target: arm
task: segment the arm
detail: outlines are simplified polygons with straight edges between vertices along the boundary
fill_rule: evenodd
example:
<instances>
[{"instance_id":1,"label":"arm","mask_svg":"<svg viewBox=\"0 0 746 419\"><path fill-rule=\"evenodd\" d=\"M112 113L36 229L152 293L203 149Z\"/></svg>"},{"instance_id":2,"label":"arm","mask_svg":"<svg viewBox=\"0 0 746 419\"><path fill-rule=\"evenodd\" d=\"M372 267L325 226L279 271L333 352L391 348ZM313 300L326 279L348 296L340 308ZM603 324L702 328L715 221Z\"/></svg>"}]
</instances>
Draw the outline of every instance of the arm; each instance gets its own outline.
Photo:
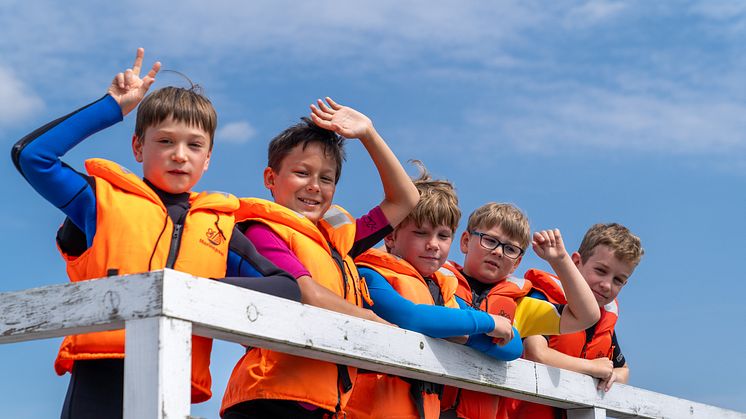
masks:
<instances>
[{"instance_id":1,"label":"arm","mask_svg":"<svg viewBox=\"0 0 746 419\"><path fill-rule=\"evenodd\" d=\"M160 65L158 62L143 80L138 77L143 57L143 50L139 48L133 68L117 75L108 90L108 94L101 99L74 112L49 123L31 133L17 142L12 149L12 156L15 166L28 182L48 201L63 211L80 230L85 231L89 245L95 232L95 199L91 179L77 172L62 162L59 158L89 136L122 120L123 116L137 104L152 83Z\"/></svg>"},{"instance_id":2,"label":"arm","mask_svg":"<svg viewBox=\"0 0 746 419\"><path fill-rule=\"evenodd\" d=\"M301 302L307 304L344 314L389 325L393 325L376 315L373 311L351 304L338 295L319 284L310 276L305 275L297 278L301 293Z\"/></svg>"},{"instance_id":3,"label":"arm","mask_svg":"<svg viewBox=\"0 0 746 419\"><path fill-rule=\"evenodd\" d=\"M333 131L346 138L358 138L366 149L377 168L382 184L385 197L379 206L392 226L398 225L416 205L419 199L419 193L404 169L386 143L375 129L370 119L361 113L351 108L342 106L327 97L328 106L322 100L318 99L318 108L311 104L311 118L319 127Z\"/></svg>"},{"instance_id":4,"label":"arm","mask_svg":"<svg viewBox=\"0 0 746 419\"><path fill-rule=\"evenodd\" d=\"M429 336L441 338L479 333L491 333L495 328L495 322L491 316L484 312L473 310L467 310L423 304L416 304L400 295L378 272L369 268L360 268L359 272L367 283L371 298L374 302L372 309L378 316L403 328L425 334Z\"/></svg>"},{"instance_id":5,"label":"arm","mask_svg":"<svg viewBox=\"0 0 746 419\"><path fill-rule=\"evenodd\" d=\"M517 330L513 329L514 332L513 337L507 344L500 346L502 345L495 344L493 338L483 334L471 335L466 343L466 345L482 352L489 356L502 361L511 361L520 357L523 352L523 346L521 337Z\"/></svg>"},{"instance_id":6,"label":"arm","mask_svg":"<svg viewBox=\"0 0 746 419\"><path fill-rule=\"evenodd\" d=\"M226 277L220 280L233 285L300 302L301 301L300 290L295 278L275 265L257 252L254 246L236 226L234 228L230 241Z\"/></svg>"},{"instance_id":7,"label":"arm","mask_svg":"<svg viewBox=\"0 0 746 419\"><path fill-rule=\"evenodd\" d=\"M525 358L540 363L572 371L589 375L603 380L609 377L612 373L612 362L607 358L601 358L590 360L574 357L563 353L549 347L547 340L544 336L536 335L524 338L525 354Z\"/></svg>"},{"instance_id":8,"label":"arm","mask_svg":"<svg viewBox=\"0 0 746 419\"><path fill-rule=\"evenodd\" d=\"M567 300L567 306L563 309L560 321L560 333L569 333L585 329L596 323L600 317L598 305L590 289L582 275L572 261L564 246L560 231L556 230L546 230L534 233L532 245L537 255L548 262L561 281Z\"/></svg>"}]
</instances>

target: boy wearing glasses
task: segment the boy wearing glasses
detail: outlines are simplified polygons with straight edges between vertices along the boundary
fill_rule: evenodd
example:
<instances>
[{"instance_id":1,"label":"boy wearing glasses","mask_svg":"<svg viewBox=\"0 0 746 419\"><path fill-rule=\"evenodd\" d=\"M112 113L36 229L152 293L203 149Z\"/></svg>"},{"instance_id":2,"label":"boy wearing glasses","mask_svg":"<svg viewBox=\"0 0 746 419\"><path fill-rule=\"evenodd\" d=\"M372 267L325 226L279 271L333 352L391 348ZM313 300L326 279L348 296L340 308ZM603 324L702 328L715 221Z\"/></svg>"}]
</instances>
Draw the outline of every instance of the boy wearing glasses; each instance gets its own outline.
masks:
<instances>
[{"instance_id":1,"label":"boy wearing glasses","mask_svg":"<svg viewBox=\"0 0 746 419\"><path fill-rule=\"evenodd\" d=\"M532 336L525 339L526 358L541 363L590 375L599 379L598 389L608 391L615 382L627 383L629 368L618 344L614 328L618 317L618 308L616 297L631 276L644 253L640 240L625 227L616 223L593 225L586 233L577 252L573 253L571 257L593 292L601 314L601 319L587 330L560 336ZM564 303L564 293L555 276L532 268L524 276L532 281L534 288L530 295L553 302ZM514 400L504 399L507 417L552 419L563 416L564 410L549 406Z\"/></svg>"},{"instance_id":2,"label":"boy wearing glasses","mask_svg":"<svg viewBox=\"0 0 746 419\"><path fill-rule=\"evenodd\" d=\"M451 262L445 265L460 277L457 295L476 308L508 318L523 338L533 335L554 335L582 330L597 322L600 315L596 301L591 290L565 249L559 230L547 230L535 233L532 241L528 220L524 213L512 204L487 203L470 214L466 231L461 235L460 246L465 256L463 268ZM511 276L521 261L530 241L537 256L547 261L560 280L567 296L567 304L555 304L528 296L532 286L528 280ZM499 397L467 390L447 387L442 400L443 417L475 418L494 419L498 413Z\"/></svg>"}]
</instances>

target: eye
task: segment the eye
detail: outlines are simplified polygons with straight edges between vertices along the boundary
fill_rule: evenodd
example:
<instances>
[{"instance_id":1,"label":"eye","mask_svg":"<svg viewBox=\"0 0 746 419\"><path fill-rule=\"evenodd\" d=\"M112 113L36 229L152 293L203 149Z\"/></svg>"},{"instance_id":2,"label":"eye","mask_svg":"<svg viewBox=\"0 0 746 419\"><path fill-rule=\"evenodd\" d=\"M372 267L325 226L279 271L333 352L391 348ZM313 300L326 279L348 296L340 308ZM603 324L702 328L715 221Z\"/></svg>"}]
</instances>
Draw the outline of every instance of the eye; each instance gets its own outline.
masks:
<instances>
[{"instance_id":1,"label":"eye","mask_svg":"<svg viewBox=\"0 0 746 419\"><path fill-rule=\"evenodd\" d=\"M498 246L499 242L495 239L491 237L487 236L483 236L482 239L483 243L484 243L489 247L494 247Z\"/></svg>"},{"instance_id":2,"label":"eye","mask_svg":"<svg viewBox=\"0 0 746 419\"><path fill-rule=\"evenodd\" d=\"M326 176L322 176L321 179L322 183L329 184L330 184L334 183L334 179L330 177Z\"/></svg>"},{"instance_id":3,"label":"eye","mask_svg":"<svg viewBox=\"0 0 746 419\"><path fill-rule=\"evenodd\" d=\"M426 235L426 232L421 230L416 230L412 232L417 236L422 236Z\"/></svg>"},{"instance_id":4,"label":"eye","mask_svg":"<svg viewBox=\"0 0 746 419\"><path fill-rule=\"evenodd\" d=\"M161 138L155 141L158 143L161 144L171 144L172 142L173 141L169 138L167 138L163 137L165 138Z\"/></svg>"},{"instance_id":5,"label":"eye","mask_svg":"<svg viewBox=\"0 0 746 419\"><path fill-rule=\"evenodd\" d=\"M308 172L303 170L297 170L293 171L294 174L300 177L304 177L308 176Z\"/></svg>"},{"instance_id":6,"label":"eye","mask_svg":"<svg viewBox=\"0 0 746 419\"><path fill-rule=\"evenodd\" d=\"M447 240L451 238L453 236L450 234L446 233L442 233L438 235L441 240Z\"/></svg>"},{"instance_id":7,"label":"eye","mask_svg":"<svg viewBox=\"0 0 746 419\"><path fill-rule=\"evenodd\" d=\"M196 149L200 149L204 147L204 144L200 142L190 142L189 145L190 148Z\"/></svg>"},{"instance_id":8,"label":"eye","mask_svg":"<svg viewBox=\"0 0 746 419\"><path fill-rule=\"evenodd\" d=\"M516 255L520 253L520 248L517 247L509 244L505 244L504 247L505 253L509 255Z\"/></svg>"},{"instance_id":9,"label":"eye","mask_svg":"<svg viewBox=\"0 0 746 419\"><path fill-rule=\"evenodd\" d=\"M615 277L613 280L613 282L617 285L622 286L626 284L626 281L621 278Z\"/></svg>"},{"instance_id":10,"label":"eye","mask_svg":"<svg viewBox=\"0 0 746 419\"><path fill-rule=\"evenodd\" d=\"M605 275L606 273L605 269L597 268L596 267L595 272L600 275Z\"/></svg>"}]
</instances>

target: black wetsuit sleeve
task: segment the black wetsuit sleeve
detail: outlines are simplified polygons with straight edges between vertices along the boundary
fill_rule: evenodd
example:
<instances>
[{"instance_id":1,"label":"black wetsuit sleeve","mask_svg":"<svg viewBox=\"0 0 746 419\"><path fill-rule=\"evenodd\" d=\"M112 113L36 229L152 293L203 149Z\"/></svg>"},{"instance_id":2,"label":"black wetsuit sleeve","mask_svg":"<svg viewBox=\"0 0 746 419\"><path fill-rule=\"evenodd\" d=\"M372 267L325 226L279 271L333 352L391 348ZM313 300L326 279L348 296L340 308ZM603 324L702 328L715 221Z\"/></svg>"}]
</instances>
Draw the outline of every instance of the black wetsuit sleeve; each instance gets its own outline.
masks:
<instances>
[{"instance_id":1,"label":"black wetsuit sleeve","mask_svg":"<svg viewBox=\"0 0 746 419\"><path fill-rule=\"evenodd\" d=\"M226 276L222 281L234 285L291 300L300 302L300 290L295 278L287 272L281 269L259 254L251 241L236 227L232 233L229 248L228 264Z\"/></svg>"},{"instance_id":2,"label":"black wetsuit sleeve","mask_svg":"<svg viewBox=\"0 0 746 419\"><path fill-rule=\"evenodd\" d=\"M612 360L614 368L620 368L626 365L626 360L622 352L617 340L616 332L613 332L612 337L612 343L613 351Z\"/></svg>"}]
</instances>

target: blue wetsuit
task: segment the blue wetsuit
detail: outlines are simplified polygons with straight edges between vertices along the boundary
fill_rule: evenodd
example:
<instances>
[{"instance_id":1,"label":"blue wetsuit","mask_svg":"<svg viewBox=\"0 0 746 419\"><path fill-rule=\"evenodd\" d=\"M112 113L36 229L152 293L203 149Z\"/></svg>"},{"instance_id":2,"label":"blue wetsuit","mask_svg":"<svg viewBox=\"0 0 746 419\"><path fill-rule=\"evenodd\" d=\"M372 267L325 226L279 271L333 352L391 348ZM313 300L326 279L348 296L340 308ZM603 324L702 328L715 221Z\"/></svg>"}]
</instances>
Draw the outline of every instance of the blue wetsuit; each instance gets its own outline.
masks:
<instances>
[{"instance_id":1,"label":"blue wetsuit","mask_svg":"<svg viewBox=\"0 0 746 419\"><path fill-rule=\"evenodd\" d=\"M80 255L91 246L96 232L96 199L94 178L78 172L60 160L63 155L89 136L122 120L121 108L111 96L107 95L88 105L39 128L18 141L13 147L11 155L15 166L35 190L67 216L57 235L58 244L68 255ZM123 359L104 359L75 362L61 418L113 418L122 417L123 390ZM225 282L300 302L300 291L294 277L280 269L257 253L252 243L240 231L234 231L231 238ZM174 224L183 223L184 216L189 209L189 193L170 194L158 189L145 179L145 183L149 185L162 200Z\"/></svg>"},{"instance_id":2,"label":"blue wetsuit","mask_svg":"<svg viewBox=\"0 0 746 419\"><path fill-rule=\"evenodd\" d=\"M461 310L437 305L416 304L400 295L382 275L369 267L361 267L359 272L366 282L374 305L370 307L378 316L403 328L422 333L429 336L441 338L469 335L467 345L499 360L508 361L516 359L521 356L523 348L519 334L514 327L514 338L506 346L499 346L493 343L493 338L484 334L493 330L495 326L494 320L488 313L475 309L458 297L456 298Z\"/></svg>"}]
</instances>

